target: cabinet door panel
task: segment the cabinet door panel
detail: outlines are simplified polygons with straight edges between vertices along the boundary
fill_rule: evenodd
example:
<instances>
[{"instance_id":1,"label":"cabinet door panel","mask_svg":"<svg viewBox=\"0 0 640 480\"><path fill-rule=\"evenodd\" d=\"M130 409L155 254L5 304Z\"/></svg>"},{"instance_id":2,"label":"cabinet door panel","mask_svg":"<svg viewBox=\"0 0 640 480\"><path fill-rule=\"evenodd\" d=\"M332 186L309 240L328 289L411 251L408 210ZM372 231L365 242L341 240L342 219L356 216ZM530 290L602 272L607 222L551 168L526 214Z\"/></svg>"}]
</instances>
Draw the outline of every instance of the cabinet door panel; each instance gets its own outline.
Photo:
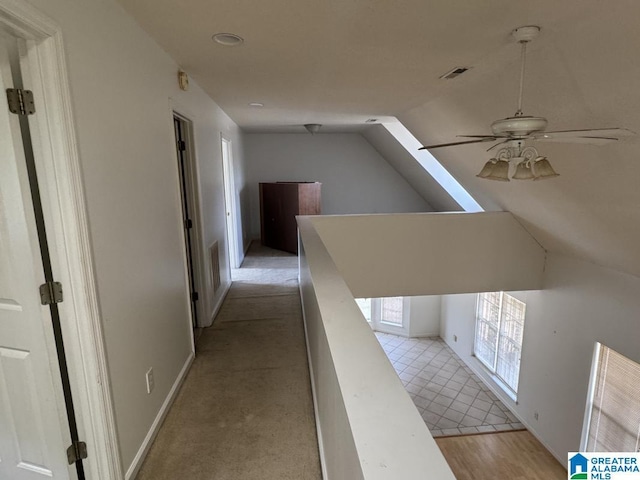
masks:
<instances>
[{"instance_id":1,"label":"cabinet door panel","mask_svg":"<svg viewBox=\"0 0 640 480\"><path fill-rule=\"evenodd\" d=\"M295 217L299 215L311 215L320 213L320 183L294 183L280 182L278 183L260 183L261 221L261 239L263 245L292 253L297 253L297 223Z\"/></svg>"}]
</instances>

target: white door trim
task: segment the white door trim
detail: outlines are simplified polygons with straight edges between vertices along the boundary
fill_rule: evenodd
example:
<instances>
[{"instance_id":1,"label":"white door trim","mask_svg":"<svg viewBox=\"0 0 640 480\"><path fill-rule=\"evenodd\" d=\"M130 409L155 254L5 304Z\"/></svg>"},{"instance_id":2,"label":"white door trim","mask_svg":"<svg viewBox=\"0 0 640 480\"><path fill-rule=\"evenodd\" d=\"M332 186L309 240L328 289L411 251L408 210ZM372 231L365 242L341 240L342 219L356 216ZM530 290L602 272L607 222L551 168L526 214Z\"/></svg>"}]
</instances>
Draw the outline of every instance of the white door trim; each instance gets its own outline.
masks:
<instances>
[{"instance_id":1,"label":"white door trim","mask_svg":"<svg viewBox=\"0 0 640 480\"><path fill-rule=\"evenodd\" d=\"M195 138L195 127L193 117L184 113L183 109L174 105L171 112L172 145L175 150L175 140L173 120L177 117L185 128L184 135L186 139L186 176L187 190L186 194L189 198L191 210L190 214L193 225L193 248L192 255L195 290L199 292L200 298L196 305L198 322L197 327L208 327L207 321L210 301L209 294L211 288L205 277L206 260L203 231L201 208L202 202L200 190L200 177ZM189 312L192 308L189 289L189 273L188 254L185 242L184 257L185 279L187 287L187 297ZM181 175L179 171L178 159L176 157L176 184L180 205L182 201L182 194L179 180ZM195 354L193 331L190 324L190 330L192 350ZM183 221L183 214L181 209L179 218ZM181 233L184 237L184 229Z\"/></svg>"},{"instance_id":2,"label":"white door trim","mask_svg":"<svg viewBox=\"0 0 640 480\"><path fill-rule=\"evenodd\" d=\"M53 268L58 281L63 282L65 299L59 306L76 415L81 438L87 443L89 456L85 463L86 478L110 480L123 480L102 329L84 195L61 29L51 20L26 2L19 0L0 0L0 24L14 35L26 40L25 59L21 65L25 85L35 93L37 114L30 118L34 148Z\"/></svg>"},{"instance_id":3,"label":"white door trim","mask_svg":"<svg viewBox=\"0 0 640 480\"><path fill-rule=\"evenodd\" d=\"M230 268L240 268L240 255L237 219L235 176L233 158L233 142L222 133L220 133L223 174L224 202L225 206L225 222L227 234L227 247L229 251ZM225 143L227 146L228 156L225 155Z\"/></svg>"}]
</instances>

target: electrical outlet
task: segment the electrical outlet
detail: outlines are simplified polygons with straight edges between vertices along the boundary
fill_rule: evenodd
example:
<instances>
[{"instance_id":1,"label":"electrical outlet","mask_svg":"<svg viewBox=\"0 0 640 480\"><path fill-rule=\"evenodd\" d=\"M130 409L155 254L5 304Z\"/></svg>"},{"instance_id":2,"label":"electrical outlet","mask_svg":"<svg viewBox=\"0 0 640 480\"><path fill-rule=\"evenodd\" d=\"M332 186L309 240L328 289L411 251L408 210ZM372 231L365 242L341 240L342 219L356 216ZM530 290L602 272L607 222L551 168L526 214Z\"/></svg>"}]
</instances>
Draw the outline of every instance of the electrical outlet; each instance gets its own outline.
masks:
<instances>
[{"instance_id":1,"label":"electrical outlet","mask_svg":"<svg viewBox=\"0 0 640 480\"><path fill-rule=\"evenodd\" d=\"M534 412L533 416L536 421L540 420L539 419L539 414L538 412Z\"/></svg>"},{"instance_id":2,"label":"electrical outlet","mask_svg":"<svg viewBox=\"0 0 640 480\"><path fill-rule=\"evenodd\" d=\"M147 393L150 394L153 390L155 385L154 378L153 368L150 368L146 373L146 383Z\"/></svg>"},{"instance_id":3,"label":"electrical outlet","mask_svg":"<svg viewBox=\"0 0 640 480\"><path fill-rule=\"evenodd\" d=\"M456 336L458 335L453 335L454 342L457 342L458 337Z\"/></svg>"}]
</instances>

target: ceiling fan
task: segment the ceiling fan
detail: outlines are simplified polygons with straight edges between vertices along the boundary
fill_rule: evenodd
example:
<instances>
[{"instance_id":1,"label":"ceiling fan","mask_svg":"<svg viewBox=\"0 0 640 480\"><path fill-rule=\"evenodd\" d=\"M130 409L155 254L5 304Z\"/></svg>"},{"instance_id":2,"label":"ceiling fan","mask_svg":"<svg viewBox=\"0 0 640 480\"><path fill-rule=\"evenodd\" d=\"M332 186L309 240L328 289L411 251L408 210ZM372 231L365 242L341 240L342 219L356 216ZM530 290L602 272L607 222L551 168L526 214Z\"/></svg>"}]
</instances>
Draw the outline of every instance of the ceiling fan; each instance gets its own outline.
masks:
<instances>
[{"instance_id":1,"label":"ceiling fan","mask_svg":"<svg viewBox=\"0 0 640 480\"><path fill-rule=\"evenodd\" d=\"M533 146L525 145L526 141L581 143L601 145L616 141L621 137L636 134L628 129L620 128L588 129L574 130L546 131L547 118L523 115L522 105L527 44L539 35L540 26L524 26L513 30L512 35L521 46L521 65L518 107L514 116L492 122L491 128L494 135L459 135L467 140L424 146L420 150L498 141L486 151L490 151L499 146L504 145L486 164L477 176L488 180L509 181L509 170L510 162L517 166L512 178L518 180L532 179L536 180L552 178L559 175L554 171L546 157L540 155Z\"/></svg>"}]
</instances>

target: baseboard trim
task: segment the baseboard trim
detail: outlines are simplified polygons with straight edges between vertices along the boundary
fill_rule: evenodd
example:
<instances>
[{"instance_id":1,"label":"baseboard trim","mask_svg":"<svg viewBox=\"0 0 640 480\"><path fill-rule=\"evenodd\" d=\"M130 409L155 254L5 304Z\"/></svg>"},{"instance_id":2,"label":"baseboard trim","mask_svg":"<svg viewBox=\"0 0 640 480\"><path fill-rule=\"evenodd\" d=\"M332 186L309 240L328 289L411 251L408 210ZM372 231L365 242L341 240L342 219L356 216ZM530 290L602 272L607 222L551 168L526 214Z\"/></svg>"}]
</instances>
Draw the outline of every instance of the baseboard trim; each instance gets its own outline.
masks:
<instances>
[{"instance_id":1,"label":"baseboard trim","mask_svg":"<svg viewBox=\"0 0 640 480\"><path fill-rule=\"evenodd\" d=\"M313 404L314 408L314 415L316 426L316 430L318 443L319 455L323 480L329 480L326 464L320 420L318 414L318 405L315 384L315 377L313 367L311 360L309 343L307 331L307 324L304 312L304 308L302 308L302 312L306 349L309 370ZM301 299L302 297L302 289L299 287Z\"/></svg>"},{"instance_id":2,"label":"baseboard trim","mask_svg":"<svg viewBox=\"0 0 640 480\"><path fill-rule=\"evenodd\" d=\"M522 419L519 415L517 415L513 412L520 421L533 436L544 446L547 450L566 470L567 468L567 461L566 456L560 456L556 454L556 453L530 424Z\"/></svg>"},{"instance_id":3,"label":"baseboard trim","mask_svg":"<svg viewBox=\"0 0 640 480\"><path fill-rule=\"evenodd\" d=\"M215 318L219 312L225 299L226 299L231 287L232 281L231 281L223 286L222 285L223 291L215 305L212 312L210 316L210 323L204 328L210 327L214 322Z\"/></svg>"},{"instance_id":4,"label":"baseboard trim","mask_svg":"<svg viewBox=\"0 0 640 480\"><path fill-rule=\"evenodd\" d=\"M195 357L195 353L191 352L190 353L178 376L157 415L141 446L128 469L125 475L125 480L131 480L137 475L148 452L153 443L168 412L175 399Z\"/></svg>"}]
</instances>

